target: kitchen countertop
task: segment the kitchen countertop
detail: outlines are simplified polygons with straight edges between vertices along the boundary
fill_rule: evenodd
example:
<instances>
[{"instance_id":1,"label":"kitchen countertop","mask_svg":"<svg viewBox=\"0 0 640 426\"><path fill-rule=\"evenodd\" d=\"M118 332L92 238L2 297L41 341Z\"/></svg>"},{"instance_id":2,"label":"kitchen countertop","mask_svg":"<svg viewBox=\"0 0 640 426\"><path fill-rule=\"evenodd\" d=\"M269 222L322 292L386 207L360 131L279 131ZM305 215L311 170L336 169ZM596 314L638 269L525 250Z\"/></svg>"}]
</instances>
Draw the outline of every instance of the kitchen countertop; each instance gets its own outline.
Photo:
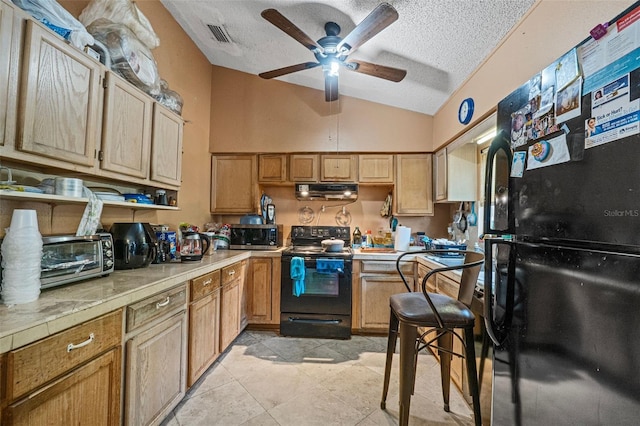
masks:
<instances>
[{"instance_id":1,"label":"kitchen countertop","mask_svg":"<svg viewBox=\"0 0 640 426\"><path fill-rule=\"evenodd\" d=\"M115 271L108 276L70 284L42 291L38 300L30 303L8 306L0 304L0 353L4 353L117 309L205 274L253 256L266 257L280 257L280 251L253 251L217 250L211 255L205 256L202 261L194 262L153 264L145 268Z\"/></svg>"},{"instance_id":2,"label":"kitchen countertop","mask_svg":"<svg viewBox=\"0 0 640 426\"><path fill-rule=\"evenodd\" d=\"M217 250L197 262L153 264L145 268L115 271L108 276L70 284L42 291L38 300L30 303L8 306L0 304L0 353L4 353L54 334L68 328L133 303L215 270L252 257L280 257L283 249L270 251L246 250ZM354 260L377 260L395 261L402 252L361 252L358 248L354 253ZM429 258L423 254L405 256L408 261L417 260L433 268L441 266L444 262L434 257ZM444 274L460 274L460 271L449 271Z\"/></svg>"}]
</instances>

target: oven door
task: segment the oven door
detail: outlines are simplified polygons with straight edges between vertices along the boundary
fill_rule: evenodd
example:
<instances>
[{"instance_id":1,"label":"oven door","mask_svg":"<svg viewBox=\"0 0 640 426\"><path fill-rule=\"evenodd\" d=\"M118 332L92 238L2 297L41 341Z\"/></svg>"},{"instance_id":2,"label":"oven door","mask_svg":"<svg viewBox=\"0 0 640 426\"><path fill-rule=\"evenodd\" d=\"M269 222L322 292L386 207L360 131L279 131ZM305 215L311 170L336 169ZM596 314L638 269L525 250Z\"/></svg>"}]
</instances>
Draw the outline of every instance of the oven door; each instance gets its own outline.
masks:
<instances>
[{"instance_id":1,"label":"oven door","mask_svg":"<svg viewBox=\"0 0 640 426\"><path fill-rule=\"evenodd\" d=\"M326 257L295 257L283 256L282 261L281 284L281 311L289 313L330 314L351 315L351 281L352 263L351 259L346 259ZM304 274L299 273L303 262L304 268Z\"/></svg>"}]
</instances>

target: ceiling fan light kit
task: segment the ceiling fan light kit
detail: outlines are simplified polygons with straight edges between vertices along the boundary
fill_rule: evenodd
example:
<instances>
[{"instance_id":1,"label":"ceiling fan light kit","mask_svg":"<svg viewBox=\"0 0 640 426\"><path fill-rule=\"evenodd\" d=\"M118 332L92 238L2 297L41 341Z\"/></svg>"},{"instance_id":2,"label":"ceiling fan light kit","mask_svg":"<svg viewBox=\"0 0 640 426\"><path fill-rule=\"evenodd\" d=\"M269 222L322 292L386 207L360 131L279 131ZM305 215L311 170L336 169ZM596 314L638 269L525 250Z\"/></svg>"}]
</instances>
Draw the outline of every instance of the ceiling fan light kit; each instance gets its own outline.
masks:
<instances>
[{"instance_id":1,"label":"ceiling fan light kit","mask_svg":"<svg viewBox=\"0 0 640 426\"><path fill-rule=\"evenodd\" d=\"M322 66L325 79L325 101L330 102L338 99L338 81L339 69L342 67L348 70L395 82L401 81L406 75L406 70L380 65L358 60L347 60L349 55L355 51L363 44L398 19L398 12L389 3L381 3L343 39L339 35L341 28L337 23L329 21L323 26L327 35L315 41L275 9L266 9L261 13L262 17L306 47L313 52L317 62L309 62L293 65L258 74L261 78L271 79L295 72Z\"/></svg>"}]
</instances>

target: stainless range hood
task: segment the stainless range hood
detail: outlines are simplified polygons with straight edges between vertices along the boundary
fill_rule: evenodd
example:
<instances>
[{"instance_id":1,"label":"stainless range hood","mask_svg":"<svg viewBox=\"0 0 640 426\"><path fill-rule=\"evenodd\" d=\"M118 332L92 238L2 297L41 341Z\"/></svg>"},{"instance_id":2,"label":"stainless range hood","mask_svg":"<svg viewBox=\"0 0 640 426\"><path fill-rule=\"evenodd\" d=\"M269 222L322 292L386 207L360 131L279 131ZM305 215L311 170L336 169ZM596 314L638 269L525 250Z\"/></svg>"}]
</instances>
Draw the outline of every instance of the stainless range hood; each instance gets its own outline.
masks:
<instances>
[{"instance_id":1,"label":"stainless range hood","mask_svg":"<svg viewBox=\"0 0 640 426\"><path fill-rule=\"evenodd\" d=\"M295 195L298 200L357 200L358 186L356 183L342 183L295 183Z\"/></svg>"}]
</instances>

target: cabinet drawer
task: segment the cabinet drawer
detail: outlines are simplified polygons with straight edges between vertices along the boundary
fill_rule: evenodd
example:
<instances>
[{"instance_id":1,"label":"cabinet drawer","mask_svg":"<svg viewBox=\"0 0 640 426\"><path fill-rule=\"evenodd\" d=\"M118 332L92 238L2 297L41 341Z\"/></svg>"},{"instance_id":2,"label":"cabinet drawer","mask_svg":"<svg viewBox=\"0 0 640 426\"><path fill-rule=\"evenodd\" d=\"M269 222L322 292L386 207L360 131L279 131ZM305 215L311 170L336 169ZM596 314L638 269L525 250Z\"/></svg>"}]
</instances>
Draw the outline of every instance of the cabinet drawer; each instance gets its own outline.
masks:
<instances>
[{"instance_id":1,"label":"cabinet drawer","mask_svg":"<svg viewBox=\"0 0 640 426\"><path fill-rule=\"evenodd\" d=\"M113 347L120 345L122 338L122 310L114 312L59 333L19 349L9 352L7 356L7 399L10 401L35 389L53 379Z\"/></svg>"},{"instance_id":2,"label":"cabinet drawer","mask_svg":"<svg viewBox=\"0 0 640 426\"><path fill-rule=\"evenodd\" d=\"M221 271L217 270L212 272L196 278L190 281L190 301L193 301L213 292L215 290L220 286L220 272Z\"/></svg>"},{"instance_id":3,"label":"cabinet drawer","mask_svg":"<svg viewBox=\"0 0 640 426\"><path fill-rule=\"evenodd\" d=\"M395 261L391 262L391 261L382 262L378 261L362 261L361 272L366 273L396 273L397 275L396 262ZM414 262L409 261L407 262L402 262L400 266L403 274L408 275L413 275Z\"/></svg>"},{"instance_id":4,"label":"cabinet drawer","mask_svg":"<svg viewBox=\"0 0 640 426\"><path fill-rule=\"evenodd\" d=\"M246 267L246 261L242 261L229 266L222 269L221 276L222 274L222 285L227 284L236 279L244 277L245 265Z\"/></svg>"},{"instance_id":5,"label":"cabinet drawer","mask_svg":"<svg viewBox=\"0 0 640 426\"><path fill-rule=\"evenodd\" d=\"M127 306L127 332L132 331L162 316L186 305L186 287L184 284L161 293L157 294L137 303Z\"/></svg>"},{"instance_id":6,"label":"cabinet drawer","mask_svg":"<svg viewBox=\"0 0 640 426\"><path fill-rule=\"evenodd\" d=\"M459 289L459 283L439 274L437 276L437 283L438 293L444 294L451 297L456 298L458 297Z\"/></svg>"}]
</instances>

